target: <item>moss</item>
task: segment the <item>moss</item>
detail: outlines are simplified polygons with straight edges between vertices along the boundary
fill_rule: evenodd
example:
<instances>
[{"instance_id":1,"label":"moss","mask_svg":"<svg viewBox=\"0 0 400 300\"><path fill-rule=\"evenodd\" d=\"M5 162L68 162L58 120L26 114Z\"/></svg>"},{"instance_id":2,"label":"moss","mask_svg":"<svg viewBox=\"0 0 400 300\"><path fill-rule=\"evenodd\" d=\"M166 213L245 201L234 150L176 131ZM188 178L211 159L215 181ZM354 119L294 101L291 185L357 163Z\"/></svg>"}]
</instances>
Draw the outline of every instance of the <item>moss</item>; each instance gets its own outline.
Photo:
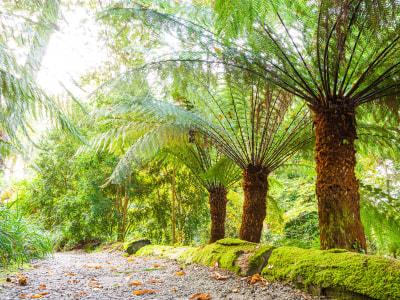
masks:
<instances>
[{"instance_id":1,"label":"moss","mask_svg":"<svg viewBox=\"0 0 400 300\"><path fill-rule=\"evenodd\" d=\"M274 280L292 281L301 287L306 287L310 292L316 286L323 289L333 287L339 290L352 292L368 296L377 299L400 299L400 262L395 260L343 251L338 249L332 249L327 251L317 250L308 250L291 247L274 249L268 263L274 268L264 268L261 276Z\"/></svg>"},{"instance_id":2,"label":"moss","mask_svg":"<svg viewBox=\"0 0 400 300\"><path fill-rule=\"evenodd\" d=\"M242 255L248 255L248 264L250 268L250 271L259 269L265 260L263 257L275 247L261 245L240 240L230 239L223 239L211 244L200 248L163 246L152 245L146 246L138 251L137 255L161 255L165 257L176 259L183 261L189 261L199 263L210 266L214 265L215 261L218 261L219 268L227 269L236 273L244 275L248 270L242 270L242 268L237 261L238 257Z\"/></svg>"}]
</instances>

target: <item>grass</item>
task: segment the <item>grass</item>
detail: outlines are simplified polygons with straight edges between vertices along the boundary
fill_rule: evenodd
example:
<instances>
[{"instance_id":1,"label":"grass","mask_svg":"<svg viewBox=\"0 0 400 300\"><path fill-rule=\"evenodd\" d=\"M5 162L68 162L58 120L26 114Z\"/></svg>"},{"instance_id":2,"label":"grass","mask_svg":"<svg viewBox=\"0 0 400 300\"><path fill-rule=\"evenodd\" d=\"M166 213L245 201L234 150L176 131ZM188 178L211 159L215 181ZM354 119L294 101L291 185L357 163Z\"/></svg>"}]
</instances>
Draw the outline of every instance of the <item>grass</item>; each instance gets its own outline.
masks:
<instances>
[{"instance_id":1,"label":"grass","mask_svg":"<svg viewBox=\"0 0 400 300\"><path fill-rule=\"evenodd\" d=\"M13 264L20 265L34 258L43 258L48 254L53 252L51 240L47 234L38 226L34 224L35 222L20 215L16 212L5 206L0 204L0 266L6 268Z\"/></svg>"}]
</instances>

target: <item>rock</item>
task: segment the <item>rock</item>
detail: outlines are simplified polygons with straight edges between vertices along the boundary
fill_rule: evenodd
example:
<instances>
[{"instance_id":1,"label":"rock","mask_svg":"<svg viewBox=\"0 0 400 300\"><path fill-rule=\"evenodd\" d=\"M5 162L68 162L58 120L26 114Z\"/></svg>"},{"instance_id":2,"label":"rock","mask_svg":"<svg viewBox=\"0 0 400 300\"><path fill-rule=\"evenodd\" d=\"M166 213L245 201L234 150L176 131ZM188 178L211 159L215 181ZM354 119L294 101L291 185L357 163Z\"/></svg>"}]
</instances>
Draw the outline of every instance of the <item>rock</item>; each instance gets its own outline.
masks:
<instances>
[{"instance_id":1,"label":"rock","mask_svg":"<svg viewBox=\"0 0 400 300\"><path fill-rule=\"evenodd\" d=\"M126 242L123 244L124 248L124 251L128 253L129 255L134 254L141 248L147 245L151 244L150 240L146 239L142 239L140 240L134 241L130 241Z\"/></svg>"}]
</instances>

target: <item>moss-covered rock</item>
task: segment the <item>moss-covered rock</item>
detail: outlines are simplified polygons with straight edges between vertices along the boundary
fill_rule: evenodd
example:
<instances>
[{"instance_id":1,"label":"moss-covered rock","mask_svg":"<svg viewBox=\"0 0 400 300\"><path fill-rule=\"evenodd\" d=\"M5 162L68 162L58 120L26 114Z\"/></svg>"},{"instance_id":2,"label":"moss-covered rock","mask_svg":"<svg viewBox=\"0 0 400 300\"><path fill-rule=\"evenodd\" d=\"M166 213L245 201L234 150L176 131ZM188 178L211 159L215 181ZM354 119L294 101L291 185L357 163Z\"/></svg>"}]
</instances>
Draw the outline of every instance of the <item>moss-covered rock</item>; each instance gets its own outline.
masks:
<instances>
[{"instance_id":1,"label":"moss-covered rock","mask_svg":"<svg viewBox=\"0 0 400 300\"><path fill-rule=\"evenodd\" d=\"M130 255L135 254L138 250L147 245L151 244L150 240L146 239L142 239L140 240L133 240L123 243L123 247L124 251L128 253Z\"/></svg>"},{"instance_id":2,"label":"moss-covered rock","mask_svg":"<svg viewBox=\"0 0 400 300\"><path fill-rule=\"evenodd\" d=\"M368 299L368 297L376 299L400 299L400 261L374 256L359 254L337 249L332 249L327 251L317 250L308 250L292 247L275 248L270 257L268 263L269 267L265 267L262 272L262 276L269 279L294 282L297 286L315 294L325 294L332 297L340 299Z\"/></svg>"},{"instance_id":3,"label":"moss-covered rock","mask_svg":"<svg viewBox=\"0 0 400 300\"><path fill-rule=\"evenodd\" d=\"M339 249L333 249L324 251L286 247L278 248L231 239L223 239L211 244L200 248L163 246L149 245L139 250L136 255L160 255L178 260L195 262L211 266L217 261L220 268L226 269L241 275L249 275L260 273L263 277L271 280L288 281L295 283L297 287L318 295L326 295L335 299L400 299L400 261L373 256L354 253Z\"/></svg>"},{"instance_id":4,"label":"moss-covered rock","mask_svg":"<svg viewBox=\"0 0 400 300\"><path fill-rule=\"evenodd\" d=\"M165 257L176 259L184 261L189 261L204 264L204 265L213 266L215 262L218 262L219 269L220 268L226 269L242 275L252 275L260 272L267 262L270 254L274 247L270 246L261 245L244 241L231 239L223 239L211 244L200 248L186 247L157 246L153 245L147 246L141 249L137 253L137 255L161 255Z\"/></svg>"}]
</instances>

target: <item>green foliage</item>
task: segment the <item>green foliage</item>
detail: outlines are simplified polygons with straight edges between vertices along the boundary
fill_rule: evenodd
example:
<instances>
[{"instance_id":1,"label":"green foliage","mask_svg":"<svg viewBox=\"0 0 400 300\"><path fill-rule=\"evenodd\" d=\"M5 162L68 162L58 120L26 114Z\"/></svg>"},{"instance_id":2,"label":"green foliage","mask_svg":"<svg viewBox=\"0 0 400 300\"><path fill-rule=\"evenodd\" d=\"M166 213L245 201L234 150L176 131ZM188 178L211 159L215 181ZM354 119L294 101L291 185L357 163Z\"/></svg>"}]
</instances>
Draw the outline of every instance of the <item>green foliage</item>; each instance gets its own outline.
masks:
<instances>
[{"instance_id":1,"label":"green foliage","mask_svg":"<svg viewBox=\"0 0 400 300\"><path fill-rule=\"evenodd\" d=\"M34 258L41 258L52 252L52 247L51 240L48 234L44 232L42 228L35 224L34 220L24 217L17 212L2 204L1 204L0 209L0 265L6 267L14 263L20 264Z\"/></svg>"},{"instance_id":2,"label":"green foliage","mask_svg":"<svg viewBox=\"0 0 400 300\"><path fill-rule=\"evenodd\" d=\"M51 133L41 145L42 149L35 160L35 166L37 174L32 180L19 183L20 188L16 194L15 203L24 214L35 214L41 218L47 230L59 231L58 242L60 246L71 246L78 243L106 237L112 234L112 227L115 223L118 216L110 195L101 190L100 186L111 172L117 161L116 156L104 154L82 153L74 156L77 146L73 139L59 136L55 133Z\"/></svg>"}]
</instances>

